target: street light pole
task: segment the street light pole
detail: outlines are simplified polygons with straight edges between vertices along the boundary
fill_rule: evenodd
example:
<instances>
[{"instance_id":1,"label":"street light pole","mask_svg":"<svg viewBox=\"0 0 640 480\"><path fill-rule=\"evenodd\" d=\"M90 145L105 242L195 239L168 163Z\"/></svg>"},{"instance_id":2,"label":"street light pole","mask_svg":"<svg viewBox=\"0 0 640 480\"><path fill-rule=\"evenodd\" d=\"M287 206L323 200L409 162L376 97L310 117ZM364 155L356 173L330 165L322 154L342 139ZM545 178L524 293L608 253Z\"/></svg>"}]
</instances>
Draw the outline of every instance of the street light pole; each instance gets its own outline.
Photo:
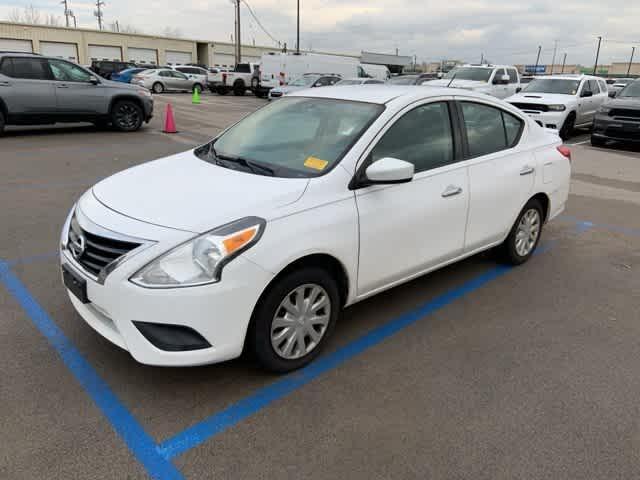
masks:
<instances>
[{"instance_id":1,"label":"street light pole","mask_svg":"<svg viewBox=\"0 0 640 480\"><path fill-rule=\"evenodd\" d=\"M550 74L552 75L553 74L556 56L557 46L558 42L556 39L554 42L554 48L552 61Z\"/></svg>"},{"instance_id":2,"label":"street light pole","mask_svg":"<svg viewBox=\"0 0 640 480\"><path fill-rule=\"evenodd\" d=\"M69 13L67 0L62 0L60 3L64 5L64 12L66 24L66 26L68 29L70 25L69 18Z\"/></svg>"},{"instance_id":3,"label":"street light pole","mask_svg":"<svg viewBox=\"0 0 640 480\"><path fill-rule=\"evenodd\" d=\"M567 53L564 53L562 66L562 70L561 73L564 73L564 70L566 61Z\"/></svg>"},{"instance_id":4,"label":"street light pole","mask_svg":"<svg viewBox=\"0 0 640 480\"><path fill-rule=\"evenodd\" d=\"M537 57L534 69L534 74L537 74L537 71L540 57L541 51L541 46L538 46L538 50Z\"/></svg>"},{"instance_id":5,"label":"street light pole","mask_svg":"<svg viewBox=\"0 0 640 480\"><path fill-rule=\"evenodd\" d=\"M629 76L632 64L635 51L635 46L633 46L632 49L632 51L629 63L627 72L627 76Z\"/></svg>"},{"instance_id":6,"label":"street light pole","mask_svg":"<svg viewBox=\"0 0 640 480\"><path fill-rule=\"evenodd\" d=\"M241 63L241 37L240 14L240 0L235 0L236 8L236 30L235 34L236 38L236 65Z\"/></svg>"},{"instance_id":7,"label":"street light pole","mask_svg":"<svg viewBox=\"0 0 640 480\"><path fill-rule=\"evenodd\" d=\"M593 73L593 75L596 75L597 71L598 62L601 43L602 37L600 36L598 36L598 43L595 62Z\"/></svg>"},{"instance_id":8,"label":"street light pole","mask_svg":"<svg viewBox=\"0 0 640 480\"><path fill-rule=\"evenodd\" d=\"M296 49L296 53L299 54L300 52L300 0L297 0L297 32Z\"/></svg>"}]
</instances>

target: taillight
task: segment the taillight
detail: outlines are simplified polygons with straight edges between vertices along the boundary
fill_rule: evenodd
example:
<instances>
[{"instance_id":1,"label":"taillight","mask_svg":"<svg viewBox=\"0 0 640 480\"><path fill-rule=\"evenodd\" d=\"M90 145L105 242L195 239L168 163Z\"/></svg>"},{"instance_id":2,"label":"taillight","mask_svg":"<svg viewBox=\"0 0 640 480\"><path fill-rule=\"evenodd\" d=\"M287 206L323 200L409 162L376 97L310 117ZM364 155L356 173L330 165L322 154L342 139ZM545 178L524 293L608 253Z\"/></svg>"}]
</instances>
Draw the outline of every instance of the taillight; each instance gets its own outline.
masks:
<instances>
[{"instance_id":1,"label":"taillight","mask_svg":"<svg viewBox=\"0 0 640 480\"><path fill-rule=\"evenodd\" d=\"M560 153L571 162L571 152L570 148L564 145L560 145L562 146L557 147L557 149L559 152Z\"/></svg>"}]
</instances>

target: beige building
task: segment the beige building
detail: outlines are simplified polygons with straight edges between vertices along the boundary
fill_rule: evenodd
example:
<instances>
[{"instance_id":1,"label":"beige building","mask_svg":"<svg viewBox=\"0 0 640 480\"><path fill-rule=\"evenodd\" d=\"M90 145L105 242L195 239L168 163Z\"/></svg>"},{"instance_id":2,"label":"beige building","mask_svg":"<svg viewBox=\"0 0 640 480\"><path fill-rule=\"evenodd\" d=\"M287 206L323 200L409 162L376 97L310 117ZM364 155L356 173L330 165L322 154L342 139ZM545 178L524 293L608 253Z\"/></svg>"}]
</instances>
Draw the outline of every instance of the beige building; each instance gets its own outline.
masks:
<instances>
[{"instance_id":1,"label":"beige building","mask_svg":"<svg viewBox=\"0 0 640 480\"><path fill-rule=\"evenodd\" d=\"M31 52L68 59L87 66L94 60L120 60L159 65L195 63L213 66L233 66L235 62L235 45L230 43L178 38L170 38L152 35L121 33L78 28L70 28L0 22L0 51L5 50ZM258 61L263 53L279 51L275 48L259 46L242 46L242 62Z\"/></svg>"},{"instance_id":2,"label":"beige building","mask_svg":"<svg viewBox=\"0 0 640 480\"><path fill-rule=\"evenodd\" d=\"M640 75L640 63L632 63L629 71L629 62L613 62L610 67L608 73L615 75L627 75L628 70L630 75Z\"/></svg>"}]
</instances>

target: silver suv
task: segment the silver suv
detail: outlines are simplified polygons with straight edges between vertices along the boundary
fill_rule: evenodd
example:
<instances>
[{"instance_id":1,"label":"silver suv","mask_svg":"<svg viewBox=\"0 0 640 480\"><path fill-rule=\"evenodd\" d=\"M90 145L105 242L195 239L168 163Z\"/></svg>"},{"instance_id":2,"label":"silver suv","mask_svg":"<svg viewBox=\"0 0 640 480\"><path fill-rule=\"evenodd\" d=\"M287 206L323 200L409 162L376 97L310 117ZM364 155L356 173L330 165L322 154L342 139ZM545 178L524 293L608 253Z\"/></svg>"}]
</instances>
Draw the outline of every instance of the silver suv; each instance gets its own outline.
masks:
<instances>
[{"instance_id":1,"label":"silver suv","mask_svg":"<svg viewBox=\"0 0 640 480\"><path fill-rule=\"evenodd\" d=\"M91 122L100 126L112 125L116 129L122 131L134 131L139 129L143 122L149 122L153 113L153 101L149 92L145 89L132 85L106 80L98 77L91 71L62 59L31 54L7 52L0 51L0 132L8 125L52 124L58 122Z\"/></svg>"}]
</instances>

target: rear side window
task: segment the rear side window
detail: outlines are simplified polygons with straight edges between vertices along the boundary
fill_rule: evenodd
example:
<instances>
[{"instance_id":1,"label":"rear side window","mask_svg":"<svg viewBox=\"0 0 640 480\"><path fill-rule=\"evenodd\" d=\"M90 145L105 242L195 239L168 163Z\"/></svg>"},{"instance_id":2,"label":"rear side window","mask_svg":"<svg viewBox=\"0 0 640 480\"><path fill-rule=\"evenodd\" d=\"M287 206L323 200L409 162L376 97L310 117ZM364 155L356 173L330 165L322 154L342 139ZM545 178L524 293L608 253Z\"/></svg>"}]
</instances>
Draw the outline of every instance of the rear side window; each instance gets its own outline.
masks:
<instances>
[{"instance_id":1,"label":"rear side window","mask_svg":"<svg viewBox=\"0 0 640 480\"><path fill-rule=\"evenodd\" d=\"M168 71L160 71L158 74L159 76L164 77L171 77L171 73Z\"/></svg>"},{"instance_id":2,"label":"rear side window","mask_svg":"<svg viewBox=\"0 0 640 480\"><path fill-rule=\"evenodd\" d=\"M510 77L509 83L517 83L518 81L518 75L516 70L514 69L507 69L507 73Z\"/></svg>"},{"instance_id":3,"label":"rear side window","mask_svg":"<svg viewBox=\"0 0 640 480\"><path fill-rule=\"evenodd\" d=\"M0 74L11 77L13 69L12 68L12 62L10 58L4 58L0 64Z\"/></svg>"},{"instance_id":4,"label":"rear side window","mask_svg":"<svg viewBox=\"0 0 640 480\"><path fill-rule=\"evenodd\" d=\"M385 157L391 157L403 160L414 164L415 174L452 163L454 158L454 150L449 112L447 104L443 102L438 102L420 106L410 111L398 120L384 135L371 152L372 163Z\"/></svg>"},{"instance_id":5,"label":"rear side window","mask_svg":"<svg viewBox=\"0 0 640 480\"><path fill-rule=\"evenodd\" d=\"M470 157L475 157L489 154L513 147L519 139L523 124L521 120L514 116L497 108L482 104L467 102L461 103L467 137Z\"/></svg>"},{"instance_id":6,"label":"rear side window","mask_svg":"<svg viewBox=\"0 0 640 480\"><path fill-rule=\"evenodd\" d=\"M235 72L242 73L251 73L251 69L249 64L238 64L236 67Z\"/></svg>"},{"instance_id":7,"label":"rear side window","mask_svg":"<svg viewBox=\"0 0 640 480\"><path fill-rule=\"evenodd\" d=\"M11 67L9 71L6 75L15 78L35 80L48 80L52 78L46 60L38 58L18 57L11 58Z\"/></svg>"},{"instance_id":8,"label":"rear side window","mask_svg":"<svg viewBox=\"0 0 640 480\"><path fill-rule=\"evenodd\" d=\"M604 80L598 80L598 81L600 88L601 93L606 92L607 92L606 82L605 84Z\"/></svg>"}]
</instances>

